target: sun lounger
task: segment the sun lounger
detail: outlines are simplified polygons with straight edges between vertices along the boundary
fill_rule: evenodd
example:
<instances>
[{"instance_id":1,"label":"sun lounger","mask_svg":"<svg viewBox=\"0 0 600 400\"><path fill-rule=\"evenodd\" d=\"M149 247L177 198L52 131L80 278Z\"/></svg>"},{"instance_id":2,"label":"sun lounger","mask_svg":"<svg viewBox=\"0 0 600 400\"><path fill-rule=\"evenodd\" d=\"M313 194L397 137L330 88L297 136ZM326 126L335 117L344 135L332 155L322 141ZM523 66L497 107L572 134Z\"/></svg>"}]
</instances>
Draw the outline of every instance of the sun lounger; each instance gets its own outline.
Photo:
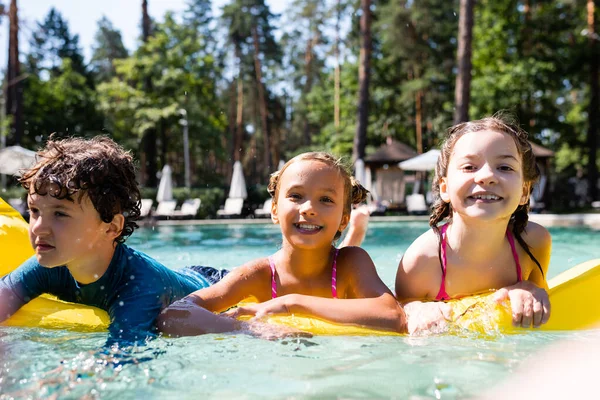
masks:
<instances>
[{"instance_id":1,"label":"sun lounger","mask_svg":"<svg viewBox=\"0 0 600 400\"><path fill-rule=\"evenodd\" d=\"M180 219L191 219L195 218L197 214L201 204L201 199L197 198L189 199L184 201L180 209L173 212L172 217Z\"/></svg>"},{"instance_id":2,"label":"sun lounger","mask_svg":"<svg viewBox=\"0 0 600 400\"><path fill-rule=\"evenodd\" d=\"M412 194L406 196L406 206L408 214L419 215L423 215L428 214L429 211L425 201L425 196L421 194Z\"/></svg>"},{"instance_id":3,"label":"sun lounger","mask_svg":"<svg viewBox=\"0 0 600 400\"><path fill-rule=\"evenodd\" d=\"M153 214L153 217L157 219L168 219L173 217L175 210L177 202L176 200L164 200L159 203L156 209Z\"/></svg>"},{"instance_id":4,"label":"sun lounger","mask_svg":"<svg viewBox=\"0 0 600 400\"><path fill-rule=\"evenodd\" d=\"M270 198L264 202L263 207L260 209L255 210L254 213L255 217L260 218L269 218L271 215L272 199Z\"/></svg>"},{"instance_id":5,"label":"sun lounger","mask_svg":"<svg viewBox=\"0 0 600 400\"><path fill-rule=\"evenodd\" d=\"M141 199L140 216L140 218L147 218L150 216L153 204L153 200L151 199Z\"/></svg>"},{"instance_id":6,"label":"sun lounger","mask_svg":"<svg viewBox=\"0 0 600 400\"><path fill-rule=\"evenodd\" d=\"M222 217L229 218L243 215L242 214L244 199L242 198L227 198L224 205L223 209L217 211L217 217Z\"/></svg>"}]
</instances>

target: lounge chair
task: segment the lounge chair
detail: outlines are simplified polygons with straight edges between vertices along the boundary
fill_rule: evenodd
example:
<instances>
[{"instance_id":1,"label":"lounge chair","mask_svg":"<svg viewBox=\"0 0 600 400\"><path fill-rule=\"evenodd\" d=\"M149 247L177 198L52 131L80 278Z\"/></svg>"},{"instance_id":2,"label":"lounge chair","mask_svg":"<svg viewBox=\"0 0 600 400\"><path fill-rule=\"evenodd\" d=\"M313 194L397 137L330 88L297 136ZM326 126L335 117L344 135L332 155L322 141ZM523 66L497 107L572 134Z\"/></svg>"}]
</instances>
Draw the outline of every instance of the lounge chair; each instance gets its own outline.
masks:
<instances>
[{"instance_id":1,"label":"lounge chair","mask_svg":"<svg viewBox=\"0 0 600 400\"><path fill-rule=\"evenodd\" d=\"M254 211L254 216L258 218L268 218L271 216L272 200L270 197L269 199L264 202L263 207Z\"/></svg>"},{"instance_id":2,"label":"lounge chair","mask_svg":"<svg viewBox=\"0 0 600 400\"><path fill-rule=\"evenodd\" d=\"M191 219L195 218L197 214L201 204L201 199L197 198L189 199L184 201L180 209L174 211L172 216L179 219Z\"/></svg>"},{"instance_id":3,"label":"lounge chair","mask_svg":"<svg viewBox=\"0 0 600 400\"><path fill-rule=\"evenodd\" d=\"M150 216L153 204L153 200L151 199L141 199L140 216L140 218L147 218Z\"/></svg>"},{"instance_id":4,"label":"lounge chair","mask_svg":"<svg viewBox=\"0 0 600 400\"><path fill-rule=\"evenodd\" d=\"M421 194L412 194L406 196L406 206L408 214L419 215L426 215L429 211L425 201L425 196Z\"/></svg>"},{"instance_id":5,"label":"lounge chair","mask_svg":"<svg viewBox=\"0 0 600 400\"><path fill-rule=\"evenodd\" d=\"M242 198L227 198L224 205L223 209L217 211L217 217L222 217L229 218L243 215L242 214L244 199Z\"/></svg>"},{"instance_id":6,"label":"lounge chair","mask_svg":"<svg viewBox=\"0 0 600 400\"><path fill-rule=\"evenodd\" d=\"M153 217L157 219L168 219L173 217L177 203L177 200L164 200L159 203L156 209L153 214Z\"/></svg>"}]
</instances>

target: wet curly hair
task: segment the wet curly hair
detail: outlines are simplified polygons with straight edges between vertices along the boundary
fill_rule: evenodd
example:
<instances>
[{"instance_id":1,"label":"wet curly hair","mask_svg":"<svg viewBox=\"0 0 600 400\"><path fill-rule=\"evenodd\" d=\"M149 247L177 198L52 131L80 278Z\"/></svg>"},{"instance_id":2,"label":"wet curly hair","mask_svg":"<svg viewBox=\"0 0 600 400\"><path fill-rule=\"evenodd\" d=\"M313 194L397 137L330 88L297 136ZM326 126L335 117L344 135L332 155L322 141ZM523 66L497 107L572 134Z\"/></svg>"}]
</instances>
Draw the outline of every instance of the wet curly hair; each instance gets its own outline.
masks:
<instances>
[{"instance_id":1,"label":"wet curly hair","mask_svg":"<svg viewBox=\"0 0 600 400\"><path fill-rule=\"evenodd\" d=\"M530 196L534 185L541 175L535 159L531 145L528 140L528 134L518 124L512 115L505 113L499 113L494 116L455 125L448 129L435 170L435 174L432 184L432 191L435 198L429 222L441 242L441 235L437 225L446 218L452 219L452 205L442 200L440 196L440 183L442 178L447 176L449 162L456 143L464 134L474 132L493 131L505 133L514 140L522 162L522 169L524 184L528 186ZM519 206L511 215L509 226L518 242L543 273L541 265L531 252L530 248L521 235L528 223L529 201Z\"/></svg>"},{"instance_id":2,"label":"wet curly hair","mask_svg":"<svg viewBox=\"0 0 600 400\"><path fill-rule=\"evenodd\" d=\"M116 214L123 214L125 221L123 229L114 242L123 243L138 226L135 221L140 218L141 197L136 178L136 171L132 156L109 137L99 136L89 139L75 137L57 140L51 135L45 147L37 152L35 165L24 172L19 181L28 192L44 196L49 195L55 198L81 202L83 195L88 196L103 222L110 223Z\"/></svg>"},{"instance_id":3,"label":"wet curly hair","mask_svg":"<svg viewBox=\"0 0 600 400\"><path fill-rule=\"evenodd\" d=\"M309 160L321 162L337 170L344 182L344 208L343 215L350 215L352 205L360 204L365 201L369 192L352 176L349 166L345 164L343 158L338 158L327 152L308 152L298 155L291 159L278 171L271 174L267 189L273 200L276 205L280 186L280 178L285 170L292 164L296 162ZM338 231L334 240L338 240L343 231Z\"/></svg>"}]
</instances>

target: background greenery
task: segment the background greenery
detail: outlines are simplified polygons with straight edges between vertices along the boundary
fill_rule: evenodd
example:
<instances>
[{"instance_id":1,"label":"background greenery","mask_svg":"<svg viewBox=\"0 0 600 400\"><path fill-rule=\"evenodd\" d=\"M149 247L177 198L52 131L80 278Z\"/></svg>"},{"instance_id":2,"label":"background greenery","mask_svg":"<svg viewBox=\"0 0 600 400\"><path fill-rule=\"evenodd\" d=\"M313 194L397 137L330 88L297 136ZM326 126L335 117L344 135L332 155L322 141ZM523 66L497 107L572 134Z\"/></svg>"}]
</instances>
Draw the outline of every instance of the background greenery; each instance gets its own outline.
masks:
<instances>
[{"instance_id":1,"label":"background greenery","mask_svg":"<svg viewBox=\"0 0 600 400\"><path fill-rule=\"evenodd\" d=\"M284 15L273 15L263 0L232 0L224 6L222 15L214 17L210 0L189 0L187 10L181 14L170 13L151 23L138 48L128 54L119 33L105 17L99 21L92 58L86 65L76 35L71 33L59 10L52 9L43 21L37 21L27 53L21 55L24 130L18 140L24 147L38 149L50 134L91 136L105 133L133 151L139 161L145 197L153 197L157 171L166 163L172 165L176 186L183 186L182 108L187 111L192 165L192 190L176 189L176 198L202 197L201 217L213 215L226 196L234 159L242 161L250 193L249 203L257 208L267 195L263 185L278 162L310 149L324 149L350 157L357 128L358 66L361 33L359 29L360 0L292 0ZM590 61L587 0L478 0L474 7L470 119L477 119L505 109L514 112L534 141L555 151L553 191L569 194L568 178L587 168L589 151L586 147L590 93ZM366 154L392 137L416 148L416 123L423 132L423 150L436 146L453 120L459 0L372 1L372 50ZM334 87L336 59L340 66L339 124L334 119ZM14 129L8 132L8 145L16 141ZM553 207L565 207L557 198Z\"/></svg>"}]
</instances>

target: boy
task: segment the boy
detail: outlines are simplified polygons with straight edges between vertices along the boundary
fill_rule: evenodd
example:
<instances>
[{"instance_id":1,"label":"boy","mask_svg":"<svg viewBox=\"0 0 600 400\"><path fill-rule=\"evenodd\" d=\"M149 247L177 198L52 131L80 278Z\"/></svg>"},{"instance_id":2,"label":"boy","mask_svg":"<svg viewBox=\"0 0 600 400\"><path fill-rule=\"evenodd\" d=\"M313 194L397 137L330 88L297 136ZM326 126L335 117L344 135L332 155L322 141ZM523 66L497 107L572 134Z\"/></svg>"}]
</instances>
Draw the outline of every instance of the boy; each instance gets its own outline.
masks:
<instances>
[{"instance_id":1,"label":"boy","mask_svg":"<svg viewBox=\"0 0 600 400\"><path fill-rule=\"evenodd\" d=\"M95 306L107 311L111 320L109 329L111 341L139 341L154 333L156 318L163 308L192 292L218 281L226 272L207 267L191 267L178 271L171 270L150 257L127 246L124 242L133 232L140 214L140 194L136 181L132 156L108 137L97 137L92 139L72 138L61 140L49 139L45 149L38 152L38 162L19 179L28 194L28 205L30 212L29 237L36 254L9 274L0 279L0 321L5 320L27 302L43 293L50 293L65 301Z\"/></svg>"}]
</instances>

